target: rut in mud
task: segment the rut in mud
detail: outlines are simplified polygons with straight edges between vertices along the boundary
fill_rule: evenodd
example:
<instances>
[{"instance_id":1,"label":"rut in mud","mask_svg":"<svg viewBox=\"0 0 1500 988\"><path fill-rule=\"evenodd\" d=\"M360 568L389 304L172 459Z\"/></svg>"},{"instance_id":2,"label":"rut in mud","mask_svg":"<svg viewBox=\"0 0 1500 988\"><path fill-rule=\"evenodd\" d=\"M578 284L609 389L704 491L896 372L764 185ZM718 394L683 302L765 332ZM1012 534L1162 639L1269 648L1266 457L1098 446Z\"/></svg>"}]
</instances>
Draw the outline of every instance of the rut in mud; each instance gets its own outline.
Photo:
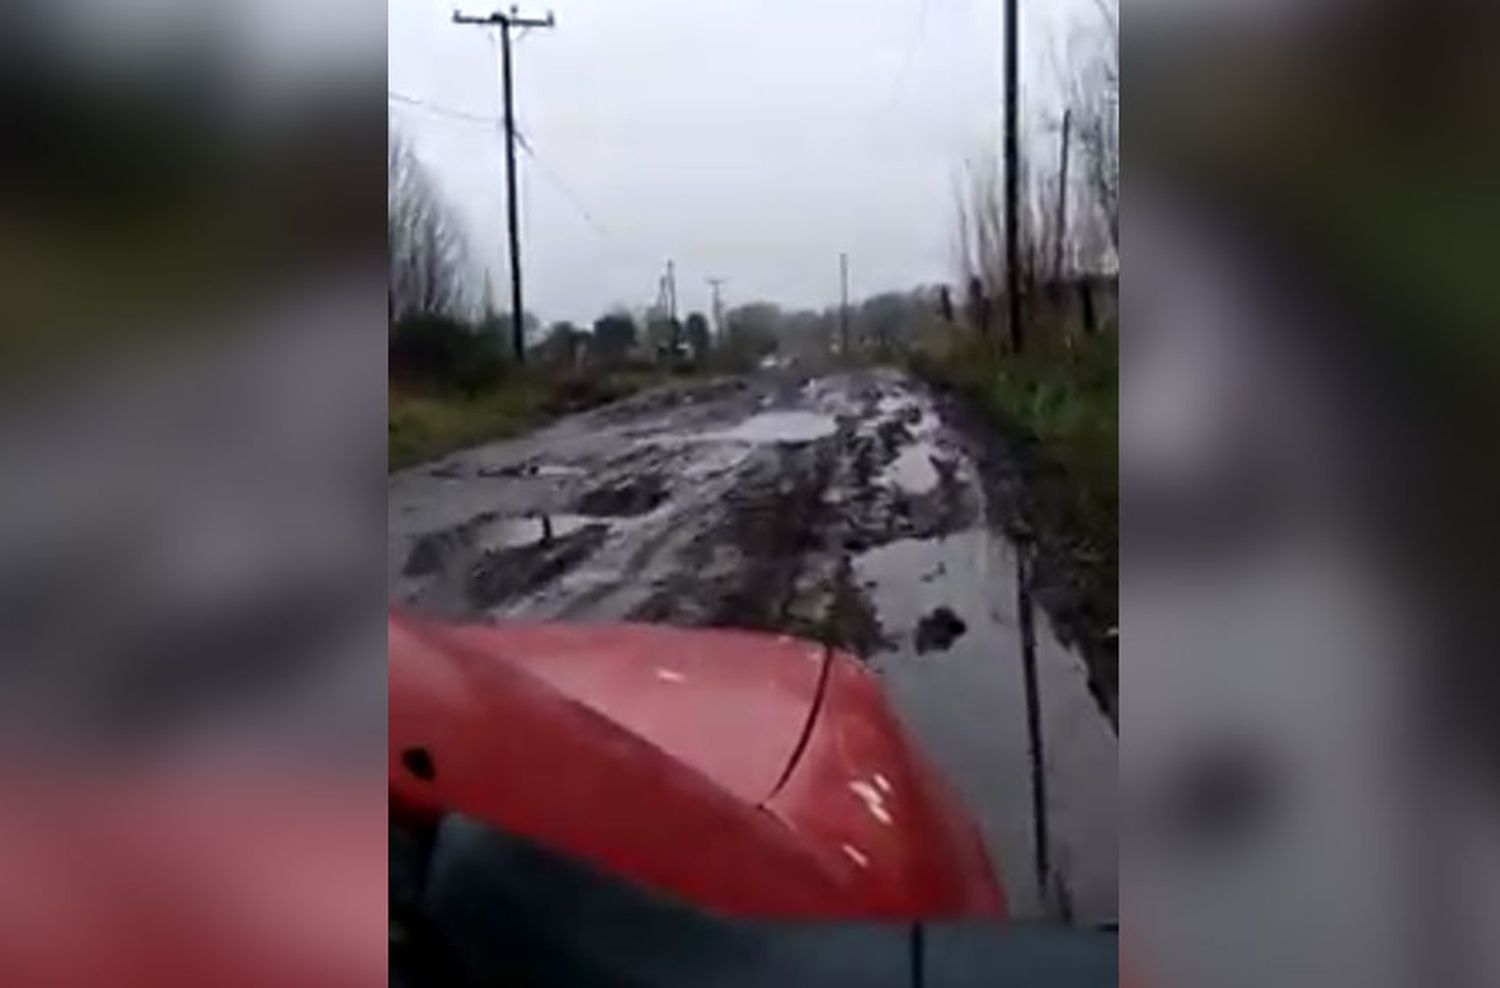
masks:
<instances>
[{"instance_id":1,"label":"rut in mud","mask_svg":"<svg viewBox=\"0 0 1500 988\"><path fill-rule=\"evenodd\" d=\"M393 601L445 615L580 620L623 619L792 633L843 647L869 662L907 726L976 810L1020 916L1065 910L1084 921L1115 918L1114 738L1089 693L1087 669L1049 634L1039 648L1058 874L1043 895L1031 875L1028 755L1017 646L1013 549L987 524L985 491L970 438L946 421L924 386L897 372L876 371L807 379L781 373L674 388L576 416L527 438L478 448L392 476L388 584Z\"/></svg>"}]
</instances>

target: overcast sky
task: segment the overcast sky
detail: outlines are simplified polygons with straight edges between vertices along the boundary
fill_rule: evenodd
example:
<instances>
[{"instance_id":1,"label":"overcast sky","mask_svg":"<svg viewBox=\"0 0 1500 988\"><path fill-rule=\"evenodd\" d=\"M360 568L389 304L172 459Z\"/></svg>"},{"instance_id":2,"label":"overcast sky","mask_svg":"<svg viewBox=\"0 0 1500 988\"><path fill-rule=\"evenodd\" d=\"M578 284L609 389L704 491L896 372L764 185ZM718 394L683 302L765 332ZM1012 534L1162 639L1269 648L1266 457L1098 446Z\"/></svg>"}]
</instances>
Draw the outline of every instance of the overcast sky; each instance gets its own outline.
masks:
<instances>
[{"instance_id":1,"label":"overcast sky","mask_svg":"<svg viewBox=\"0 0 1500 988\"><path fill-rule=\"evenodd\" d=\"M667 258L676 261L682 310L708 309L707 276L725 277L727 305L764 298L790 306L823 306L838 298L838 253L849 251L853 296L955 278L954 195L965 161L995 154L1000 134L1001 0L553 0L557 28L528 32L516 43L517 116L535 157L522 153L520 165L527 307L548 321L565 318L587 324L608 307L649 303ZM452 25L453 0L388 0L388 64L391 120L410 139L467 225L476 249L503 296L505 261L504 158L497 127L465 117L499 116L498 47L488 28ZM1074 24L1090 20L1092 0L1023 3L1028 52L1023 93L1040 119L1057 99L1056 71ZM465 13L488 13L492 7L461 0ZM522 5L522 14L546 14L546 2Z\"/></svg>"}]
</instances>

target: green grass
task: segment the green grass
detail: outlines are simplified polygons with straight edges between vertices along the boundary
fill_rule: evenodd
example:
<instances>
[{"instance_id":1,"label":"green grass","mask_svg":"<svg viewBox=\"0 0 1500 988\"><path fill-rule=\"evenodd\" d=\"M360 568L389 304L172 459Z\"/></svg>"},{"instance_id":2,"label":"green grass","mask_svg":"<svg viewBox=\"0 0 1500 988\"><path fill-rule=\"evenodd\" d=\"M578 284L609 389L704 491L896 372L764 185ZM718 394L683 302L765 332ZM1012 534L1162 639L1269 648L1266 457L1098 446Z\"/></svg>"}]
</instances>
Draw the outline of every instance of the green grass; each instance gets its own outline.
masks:
<instances>
[{"instance_id":1,"label":"green grass","mask_svg":"<svg viewBox=\"0 0 1500 988\"><path fill-rule=\"evenodd\" d=\"M548 390L534 381L512 381L495 390L474 395L411 392L392 388L389 395L388 418L388 466L393 470L434 459L452 451L495 439L517 435L541 423L547 417L542 407Z\"/></svg>"},{"instance_id":2,"label":"green grass","mask_svg":"<svg viewBox=\"0 0 1500 988\"><path fill-rule=\"evenodd\" d=\"M605 373L559 373L540 370L520 374L513 372L493 387L470 394L454 389L391 386L388 402L388 468L395 470L440 458L450 452L528 432L561 415L603 405L668 380L666 372L622 370Z\"/></svg>"},{"instance_id":3,"label":"green grass","mask_svg":"<svg viewBox=\"0 0 1500 988\"><path fill-rule=\"evenodd\" d=\"M1118 497L1118 354L1117 334L1105 333L1085 340L1068 353L1050 357L1003 359L977 365L983 375L969 384L995 416L1024 429L1036 440L1043 454L1056 462L1078 487L1079 507L1108 527L1115 514Z\"/></svg>"},{"instance_id":4,"label":"green grass","mask_svg":"<svg viewBox=\"0 0 1500 988\"><path fill-rule=\"evenodd\" d=\"M1014 356L999 354L970 337L956 336L924 351L917 359L917 370L925 377L956 388L978 404L998 425L1033 441L1040 455L1063 471L1076 489L1078 505L1109 528L1118 498L1118 336L1113 330L1076 341L1072 347L1035 355Z\"/></svg>"}]
</instances>

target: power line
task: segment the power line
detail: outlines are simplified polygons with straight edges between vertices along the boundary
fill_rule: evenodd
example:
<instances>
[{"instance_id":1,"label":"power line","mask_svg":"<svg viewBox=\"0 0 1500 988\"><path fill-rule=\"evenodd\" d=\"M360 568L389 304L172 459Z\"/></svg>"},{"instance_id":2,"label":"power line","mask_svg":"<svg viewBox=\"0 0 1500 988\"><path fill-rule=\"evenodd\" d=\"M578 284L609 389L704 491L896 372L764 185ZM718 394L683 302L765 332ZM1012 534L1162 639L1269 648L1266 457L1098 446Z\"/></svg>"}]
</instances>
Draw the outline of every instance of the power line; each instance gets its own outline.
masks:
<instances>
[{"instance_id":1,"label":"power line","mask_svg":"<svg viewBox=\"0 0 1500 988\"><path fill-rule=\"evenodd\" d=\"M542 174L569 203L592 230L603 240L614 242L614 235L594 216L592 211L570 184L566 181L539 156L533 144L526 137L524 131L517 129L516 136L519 145Z\"/></svg>"},{"instance_id":2,"label":"power line","mask_svg":"<svg viewBox=\"0 0 1500 988\"><path fill-rule=\"evenodd\" d=\"M517 144L533 163L541 174L599 238L617 247L621 246L613 233L597 216L575 187L541 157L535 145L526 135L526 130L519 126L514 131ZM472 113L414 97L395 91L388 91L388 100L461 123L482 125L488 128L499 128L504 122L498 117ZM643 259L645 254L635 255Z\"/></svg>"},{"instance_id":3,"label":"power line","mask_svg":"<svg viewBox=\"0 0 1500 988\"><path fill-rule=\"evenodd\" d=\"M477 114L441 105L388 89L387 100L423 110L436 115L464 122L496 126L502 122L498 117Z\"/></svg>"}]
</instances>

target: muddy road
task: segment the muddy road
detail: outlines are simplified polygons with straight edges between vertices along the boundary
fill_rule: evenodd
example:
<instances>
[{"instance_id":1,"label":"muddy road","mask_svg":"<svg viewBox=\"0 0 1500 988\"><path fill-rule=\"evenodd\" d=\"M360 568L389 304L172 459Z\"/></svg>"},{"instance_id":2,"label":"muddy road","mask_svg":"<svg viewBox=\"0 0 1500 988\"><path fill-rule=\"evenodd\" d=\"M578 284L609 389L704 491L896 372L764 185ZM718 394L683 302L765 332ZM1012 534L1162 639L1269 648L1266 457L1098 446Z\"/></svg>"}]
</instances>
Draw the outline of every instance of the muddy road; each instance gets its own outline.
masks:
<instances>
[{"instance_id":1,"label":"muddy road","mask_svg":"<svg viewBox=\"0 0 1500 988\"><path fill-rule=\"evenodd\" d=\"M774 630L837 643L864 657L879 675L904 722L977 813L1018 916L1069 913L1082 924L1116 918L1116 738L1088 690L1086 670L1038 618L1038 661L1045 741L1054 889L1043 901L1034 876L1028 746L1016 608L1016 550L987 523L986 502L970 438L943 420L931 395L916 381L890 370L812 378L776 373L662 390L567 419L527 438L483 446L391 476L388 582L392 599L428 613L570 620L623 619Z\"/></svg>"}]
</instances>

